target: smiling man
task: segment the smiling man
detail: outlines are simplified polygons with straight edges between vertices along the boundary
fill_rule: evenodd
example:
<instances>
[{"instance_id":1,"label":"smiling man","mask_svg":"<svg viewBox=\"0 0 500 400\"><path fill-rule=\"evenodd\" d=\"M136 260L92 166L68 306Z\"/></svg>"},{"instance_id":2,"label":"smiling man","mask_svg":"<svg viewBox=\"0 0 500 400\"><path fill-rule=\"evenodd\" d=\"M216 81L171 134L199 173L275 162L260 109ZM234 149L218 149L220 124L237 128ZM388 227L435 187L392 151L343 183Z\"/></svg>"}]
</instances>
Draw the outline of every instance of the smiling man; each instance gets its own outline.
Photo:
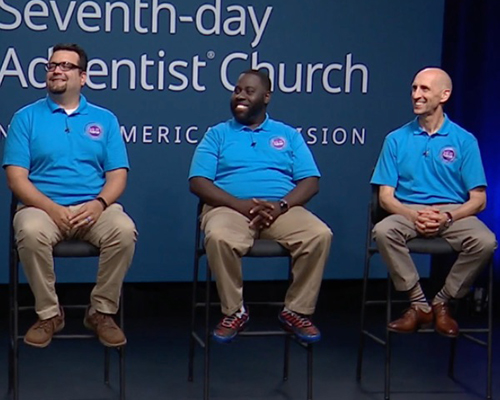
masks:
<instances>
[{"instance_id":1,"label":"smiling man","mask_svg":"<svg viewBox=\"0 0 500 400\"><path fill-rule=\"evenodd\" d=\"M293 280L286 294L285 306L279 315L279 320L283 327L305 342L314 342L320 340L320 333L309 318L314 311L325 265L329 252L332 234L329 228L303 206L318 192L319 172L310 151L300 133L285 124L273 120L267 115L266 110L271 98L271 83L268 76L259 71L249 70L240 75L231 97L230 107L234 118L209 129L195 151L189 176L191 191L205 203L201 218L201 224L205 234L205 243L209 265L215 275L224 316L213 332L214 339L223 343L230 342L249 322L249 313L244 304L241 265L241 257L248 252L256 238L275 240L291 251Z\"/></svg>"},{"instance_id":2,"label":"smiling man","mask_svg":"<svg viewBox=\"0 0 500 400\"><path fill-rule=\"evenodd\" d=\"M475 215L486 207L486 181L477 141L474 136L451 121L443 111L443 106L450 97L452 89L451 79L446 72L438 68L426 68L415 75L412 87L412 98L413 110L417 117L411 122L392 132L387 136L372 178L371 183L379 186L380 205L391 214L374 227L373 234L381 254L390 271L391 277L397 290L407 292L411 305L400 318L390 323L388 329L395 332L410 333L434 322L436 332L454 338L459 334L458 323L449 315L448 300L465 296L480 271L490 259L496 246L495 236ZM406 246L407 241L418 236L423 237L442 236L459 254L447 277L443 287L429 304L421 288L417 271Z\"/></svg>"},{"instance_id":3,"label":"smiling man","mask_svg":"<svg viewBox=\"0 0 500 400\"><path fill-rule=\"evenodd\" d=\"M3 162L9 187L22 204L14 216L15 238L20 259L34 295L38 320L26 333L24 340L27 344L37 347L45 347L51 342L53 334L64 328L64 314L55 291L55 277L52 253L53 246L65 239L75 238L87 241L100 248L99 270L84 321L85 326L94 331L104 345L113 347L125 345L126 338L111 316L117 312L122 283L133 257L137 232L133 222L116 201L125 189L129 165L125 147L116 117L109 111L89 103L81 93L86 80L87 56L84 50L76 44L61 44L54 46L52 55L45 68L48 96L23 108L14 115L8 132Z\"/></svg>"}]
</instances>

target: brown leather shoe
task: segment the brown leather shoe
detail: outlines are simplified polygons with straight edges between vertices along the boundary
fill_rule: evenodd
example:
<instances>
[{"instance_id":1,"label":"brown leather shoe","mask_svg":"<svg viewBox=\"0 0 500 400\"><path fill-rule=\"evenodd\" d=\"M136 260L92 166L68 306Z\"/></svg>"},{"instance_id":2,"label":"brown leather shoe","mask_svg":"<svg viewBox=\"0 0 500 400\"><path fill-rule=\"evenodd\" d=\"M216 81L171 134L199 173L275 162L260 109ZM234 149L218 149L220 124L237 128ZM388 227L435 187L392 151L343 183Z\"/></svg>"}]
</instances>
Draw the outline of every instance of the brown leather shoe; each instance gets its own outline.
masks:
<instances>
[{"instance_id":1,"label":"brown leather shoe","mask_svg":"<svg viewBox=\"0 0 500 400\"><path fill-rule=\"evenodd\" d=\"M62 308L60 308L60 314L45 320L38 320L27 332L24 338L24 342L29 345L34 347L41 348L47 347L51 342L53 335L63 329L65 325L64 316L64 312Z\"/></svg>"},{"instance_id":2,"label":"brown leather shoe","mask_svg":"<svg viewBox=\"0 0 500 400\"><path fill-rule=\"evenodd\" d=\"M432 305L434 315L435 329L438 333L445 336L454 338L459 335L459 328L457 323L451 316L449 310L448 304L442 302Z\"/></svg>"},{"instance_id":3,"label":"brown leather shoe","mask_svg":"<svg viewBox=\"0 0 500 400\"><path fill-rule=\"evenodd\" d=\"M89 329L95 332L102 344L108 347L119 347L125 345L127 342L126 338L122 330L117 325L113 319L112 315L102 313L97 311L91 315L89 314L90 306L86 310L84 321L84 326Z\"/></svg>"},{"instance_id":4,"label":"brown leather shoe","mask_svg":"<svg viewBox=\"0 0 500 400\"><path fill-rule=\"evenodd\" d=\"M391 322L387 326L389 331L400 333L412 333L417 331L418 329L430 326L433 320L433 316L432 311L426 313L415 305L411 305L403 314L401 318Z\"/></svg>"}]
</instances>

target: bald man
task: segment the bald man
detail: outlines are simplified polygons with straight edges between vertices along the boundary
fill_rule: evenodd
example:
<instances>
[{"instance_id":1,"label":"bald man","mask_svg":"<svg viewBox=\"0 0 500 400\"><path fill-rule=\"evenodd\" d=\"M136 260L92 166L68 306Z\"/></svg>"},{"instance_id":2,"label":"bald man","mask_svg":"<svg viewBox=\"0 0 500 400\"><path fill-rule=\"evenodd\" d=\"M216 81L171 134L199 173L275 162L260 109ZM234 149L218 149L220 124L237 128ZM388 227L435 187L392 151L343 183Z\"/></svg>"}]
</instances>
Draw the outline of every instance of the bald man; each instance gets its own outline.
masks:
<instances>
[{"instance_id":1,"label":"bald man","mask_svg":"<svg viewBox=\"0 0 500 400\"><path fill-rule=\"evenodd\" d=\"M451 121L443 111L443 106L450 97L452 89L451 79L445 71L437 68L426 68L416 74L412 84L412 102L415 119L387 135L372 178L371 183L379 186L380 204L390 215L374 226L373 235L382 256L387 265L396 290L406 292L411 304L401 317L388 325L389 330L401 333L410 333L434 323L436 332L449 337L456 337L459 333L458 324L449 313L448 300L465 296L480 271L488 262L496 246L495 236L475 215L486 207L486 181L477 141L473 135ZM446 279L445 284L429 304L419 282L419 276L405 242L416 237L443 237L459 254Z\"/></svg>"}]
</instances>

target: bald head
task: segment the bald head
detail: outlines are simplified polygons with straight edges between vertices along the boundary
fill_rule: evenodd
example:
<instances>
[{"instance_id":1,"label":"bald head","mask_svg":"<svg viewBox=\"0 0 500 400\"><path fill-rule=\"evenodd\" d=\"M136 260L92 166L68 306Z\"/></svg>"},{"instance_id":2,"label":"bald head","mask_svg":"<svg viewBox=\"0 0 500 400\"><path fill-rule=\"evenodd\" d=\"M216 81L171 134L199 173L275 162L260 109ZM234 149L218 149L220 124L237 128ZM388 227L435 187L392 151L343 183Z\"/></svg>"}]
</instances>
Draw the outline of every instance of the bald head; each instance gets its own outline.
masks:
<instances>
[{"instance_id":1,"label":"bald head","mask_svg":"<svg viewBox=\"0 0 500 400\"><path fill-rule=\"evenodd\" d=\"M415 79L418 77L423 77L427 78L438 88L442 90L449 90L451 93L452 87L452 81L449 75L443 70L439 68L426 68L416 73Z\"/></svg>"},{"instance_id":2,"label":"bald head","mask_svg":"<svg viewBox=\"0 0 500 400\"><path fill-rule=\"evenodd\" d=\"M452 87L451 79L446 72L439 68L427 68L418 72L415 76L412 85L412 98L414 113L419 116L424 117L435 116L442 116L443 112L443 106L450 98Z\"/></svg>"}]
</instances>

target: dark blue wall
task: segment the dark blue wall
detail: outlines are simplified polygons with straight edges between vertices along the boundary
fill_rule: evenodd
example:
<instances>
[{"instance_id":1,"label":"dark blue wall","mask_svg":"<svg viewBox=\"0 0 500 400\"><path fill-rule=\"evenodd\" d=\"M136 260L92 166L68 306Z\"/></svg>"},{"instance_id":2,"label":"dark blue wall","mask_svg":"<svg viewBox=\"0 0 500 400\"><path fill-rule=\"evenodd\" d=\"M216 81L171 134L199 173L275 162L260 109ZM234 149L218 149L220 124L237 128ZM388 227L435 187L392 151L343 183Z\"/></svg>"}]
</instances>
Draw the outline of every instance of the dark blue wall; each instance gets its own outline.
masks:
<instances>
[{"instance_id":1,"label":"dark blue wall","mask_svg":"<svg viewBox=\"0 0 500 400\"><path fill-rule=\"evenodd\" d=\"M190 279L196 199L188 192L186 178L192 153L206 128L229 117L229 84L235 82L239 72L252 66L252 56L274 68L274 94L269 110L272 117L301 129L322 171L321 192L310 204L311 209L329 224L336 233L326 274L326 278L356 278L361 276L370 173L385 135L411 118L410 85L414 73L426 65L440 65L444 2L437 0L390 1L351 0L347 1L267 1L212 0L207 3L193 0L162 2L169 10L160 11L156 28L153 1L89 2L85 10L80 8L83 1L42 1L43 6L26 9L27 1L5 0L0 5L0 131L5 132L14 111L44 95L42 62L52 44L59 42L77 42L87 49L92 61L91 87L85 89L86 96L93 102L113 110L122 124L132 166L128 189L122 200L127 210L136 222L140 233L133 267L128 276L129 281L173 281ZM0 260L7 260L8 193L2 173L0 180L0 237ZM263 266L250 274L249 278L273 278L275 273ZM92 280L90 273L72 270L58 277ZM126 65L113 74L113 62L127 62L136 70L131 79ZM126 5L125 11L116 9L106 24L106 8L112 4ZM255 20L266 23L261 36L255 34ZM318 70L307 85L307 69L314 65ZM0 282L6 282L8 272L0 269ZM296 72L299 68L300 83L294 88ZM281 84L277 72L280 68L285 74ZM141 57L145 73L141 75Z\"/></svg>"}]
</instances>

